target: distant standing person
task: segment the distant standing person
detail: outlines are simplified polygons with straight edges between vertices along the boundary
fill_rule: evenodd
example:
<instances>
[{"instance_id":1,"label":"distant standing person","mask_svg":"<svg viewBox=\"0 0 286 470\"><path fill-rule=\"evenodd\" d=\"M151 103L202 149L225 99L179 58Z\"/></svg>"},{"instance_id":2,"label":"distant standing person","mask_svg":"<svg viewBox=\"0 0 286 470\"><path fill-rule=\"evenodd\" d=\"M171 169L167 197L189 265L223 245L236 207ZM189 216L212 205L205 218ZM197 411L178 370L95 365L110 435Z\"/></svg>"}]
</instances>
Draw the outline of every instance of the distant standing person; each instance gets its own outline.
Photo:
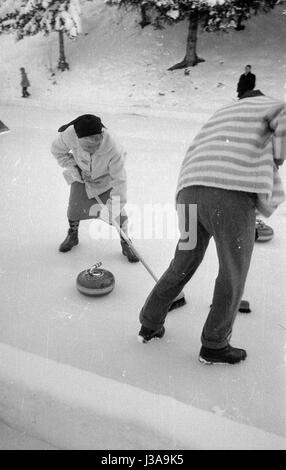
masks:
<instances>
[{"instance_id":1,"label":"distant standing person","mask_svg":"<svg viewBox=\"0 0 286 470\"><path fill-rule=\"evenodd\" d=\"M24 67L22 67L20 68L21 74L21 81L22 93L22 97L26 97L30 96L30 94L27 89L31 86Z\"/></svg>"},{"instance_id":2,"label":"distant standing person","mask_svg":"<svg viewBox=\"0 0 286 470\"><path fill-rule=\"evenodd\" d=\"M245 92L253 90L255 87L256 80L256 76L251 71L251 65L246 65L245 68L245 72L240 76L237 87L238 98L240 99Z\"/></svg>"}]
</instances>

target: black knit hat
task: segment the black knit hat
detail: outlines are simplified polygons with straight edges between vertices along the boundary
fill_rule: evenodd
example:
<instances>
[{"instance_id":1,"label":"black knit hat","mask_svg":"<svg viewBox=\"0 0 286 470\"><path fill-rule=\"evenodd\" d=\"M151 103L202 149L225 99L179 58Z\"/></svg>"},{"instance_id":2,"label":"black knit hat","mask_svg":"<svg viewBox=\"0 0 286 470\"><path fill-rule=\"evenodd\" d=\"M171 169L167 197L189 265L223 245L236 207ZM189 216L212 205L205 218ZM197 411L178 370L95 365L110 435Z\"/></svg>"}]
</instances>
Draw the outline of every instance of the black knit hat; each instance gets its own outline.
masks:
<instances>
[{"instance_id":1,"label":"black knit hat","mask_svg":"<svg viewBox=\"0 0 286 470\"><path fill-rule=\"evenodd\" d=\"M89 114L85 114L78 117L72 121L65 125L61 126L58 130L58 132L62 132L68 128L69 126L73 125L76 133L79 138L85 137L93 135L100 134L105 126L102 124L101 119L97 116Z\"/></svg>"}]
</instances>

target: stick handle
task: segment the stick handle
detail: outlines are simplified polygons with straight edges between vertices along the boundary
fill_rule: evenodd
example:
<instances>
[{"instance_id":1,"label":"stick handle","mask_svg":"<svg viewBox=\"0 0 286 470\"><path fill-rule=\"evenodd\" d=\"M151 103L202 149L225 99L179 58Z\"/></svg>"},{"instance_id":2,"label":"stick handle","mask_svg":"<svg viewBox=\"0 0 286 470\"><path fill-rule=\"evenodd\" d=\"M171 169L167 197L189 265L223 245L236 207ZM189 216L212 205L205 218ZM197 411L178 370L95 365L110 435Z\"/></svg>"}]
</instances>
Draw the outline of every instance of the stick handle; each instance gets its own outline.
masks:
<instances>
[{"instance_id":1,"label":"stick handle","mask_svg":"<svg viewBox=\"0 0 286 470\"><path fill-rule=\"evenodd\" d=\"M114 221L114 225L117 229L122 237L133 251L140 261L144 266L151 276L155 281L157 284L158 279L151 269L134 246L127 236L120 227L116 221ZM179 299L184 298L184 294L182 291L174 300L174 302Z\"/></svg>"},{"instance_id":2,"label":"stick handle","mask_svg":"<svg viewBox=\"0 0 286 470\"><path fill-rule=\"evenodd\" d=\"M149 266L142 257L140 253L138 251L134 246L131 241L115 220L112 220L112 224L117 230L120 234L121 236L132 250L149 273L156 283L158 281L158 277L157 277ZM104 206L104 205L99 197L100 196L95 196L96 199L101 208L102 210ZM175 301L180 299L184 297L183 291L176 297Z\"/></svg>"},{"instance_id":3,"label":"stick handle","mask_svg":"<svg viewBox=\"0 0 286 470\"><path fill-rule=\"evenodd\" d=\"M138 251L133 245L129 238L121 228L119 224L114 220L112 220L112 224L117 230L120 234L120 235L125 241L135 254L155 281L156 282L159 280L152 270L144 260L141 255ZM104 206L99 196L95 196L95 197L97 201L101 208L102 210Z\"/></svg>"},{"instance_id":4,"label":"stick handle","mask_svg":"<svg viewBox=\"0 0 286 470\"><path fill-rule=\"evenodd\" d=\"M119 232L121 236L126 242L140 261L156 282L158 281L158 278L157 277L149 266L142 257L141 255L124 232L120 227L116 221L114 221L114 225Z\"/></svg>"}]
</instances>

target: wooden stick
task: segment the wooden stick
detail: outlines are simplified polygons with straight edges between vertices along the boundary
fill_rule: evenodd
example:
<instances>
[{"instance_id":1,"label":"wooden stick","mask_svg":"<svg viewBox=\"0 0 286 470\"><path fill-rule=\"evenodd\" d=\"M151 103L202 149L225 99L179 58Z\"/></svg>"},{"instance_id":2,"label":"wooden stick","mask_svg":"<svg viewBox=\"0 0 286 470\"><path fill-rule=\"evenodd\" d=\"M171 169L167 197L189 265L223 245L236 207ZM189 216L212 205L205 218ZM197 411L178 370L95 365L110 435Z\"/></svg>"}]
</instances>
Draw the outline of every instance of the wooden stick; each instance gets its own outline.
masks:
<instances>
[{"instance_id":1,"label":"wooden stick","mask_svg":"<svg viewBox=\"0 0 286 470\"><path fill-rule=\"evenodd\" d=\"M145 261L141 255L135 247L131 241L115 220L116 219L112 219L112 224L117 230L137 257L149 273L156 283L157 281L158 283L158 278L154 273L150 267ZM98 195L95 197L97 201L101 208L102 210L104 206L104 205ZM176 298L174 302L183 298L184 298L184 295L182 291Z\"/></svg>"}]
</instances>

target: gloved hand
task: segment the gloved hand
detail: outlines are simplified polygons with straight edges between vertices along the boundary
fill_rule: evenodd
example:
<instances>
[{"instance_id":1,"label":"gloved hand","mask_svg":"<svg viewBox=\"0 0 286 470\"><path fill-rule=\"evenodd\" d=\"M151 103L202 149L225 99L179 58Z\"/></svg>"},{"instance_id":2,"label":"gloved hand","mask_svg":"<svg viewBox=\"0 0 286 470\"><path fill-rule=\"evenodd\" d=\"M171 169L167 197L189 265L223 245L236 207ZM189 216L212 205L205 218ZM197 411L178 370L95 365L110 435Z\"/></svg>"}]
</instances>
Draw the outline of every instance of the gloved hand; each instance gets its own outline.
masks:
<instances>
[{"instance_id":1,"label":"gloved hand","mask_svg":"<svg viewBox=\"0 0 286 470\"><path fill-rule=\"evenodd\" d=\"M63 171L63 175L65 179L69 185L73 183L74 182L78 182L83 183L80 173L75 165L71 167L67 168Z\"/></svg>"},{"instance_id":2,"label":"gloved hand","mask_svg":"<svg viewBox=\"0 0 286 470\"><path fill-rule=\"evenodd\" d=\"M93 180L90 174L87 173L82 170L81 171L82 180L85 182L91 182Z\"/></svg>"},{"instance_id":3,"label":"gloved hand","mask_svg":"<svg viewBox=\"0 0 286 470\"><path fill-rule=\"evenodd\" d=\"M283 166L284 160L285 159L274 159L274 163L275 163L277 170L282 164Z\"/></svg>"}]
</instances>

